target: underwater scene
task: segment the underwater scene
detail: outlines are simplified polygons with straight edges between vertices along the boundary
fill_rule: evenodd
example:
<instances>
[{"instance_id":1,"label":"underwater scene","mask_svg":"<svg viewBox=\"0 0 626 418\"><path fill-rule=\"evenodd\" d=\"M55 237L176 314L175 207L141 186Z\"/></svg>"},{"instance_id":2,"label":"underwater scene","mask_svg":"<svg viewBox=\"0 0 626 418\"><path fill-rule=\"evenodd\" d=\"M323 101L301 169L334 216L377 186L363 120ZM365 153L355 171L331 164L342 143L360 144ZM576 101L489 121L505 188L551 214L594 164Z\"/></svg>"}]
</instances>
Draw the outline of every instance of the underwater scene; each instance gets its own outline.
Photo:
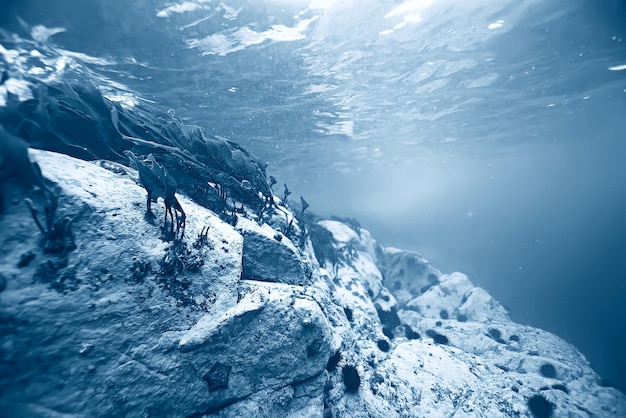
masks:
<instances>
[{"instance_id":1,"label":"underwater scene","mask_svg":"<svg viewBox=\"0 0 626 418\"><path fill-rule=\"evenodd\" d=\"M0 417L626 417L626 1L615 0L0 0Z\"/></svg>"}]
</instances>

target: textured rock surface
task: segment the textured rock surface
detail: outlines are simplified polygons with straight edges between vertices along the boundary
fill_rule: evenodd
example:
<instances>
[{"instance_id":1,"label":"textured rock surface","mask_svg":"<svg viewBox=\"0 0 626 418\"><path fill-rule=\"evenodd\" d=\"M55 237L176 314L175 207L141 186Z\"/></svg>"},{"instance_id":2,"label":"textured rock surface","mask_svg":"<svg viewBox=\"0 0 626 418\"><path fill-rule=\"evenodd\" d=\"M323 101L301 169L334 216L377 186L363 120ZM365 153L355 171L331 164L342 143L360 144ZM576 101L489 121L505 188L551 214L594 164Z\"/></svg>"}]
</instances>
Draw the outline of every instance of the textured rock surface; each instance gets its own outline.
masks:
<instances>
[{"instance_id":1,"label":"textured rock surface","mask_svg":"<svg viewBox=\"0 0 626 418\"><path fill-rule=\"evenodd\" d=\"M244 239L243 268L242 278L248 279L291 284L296 285L303 285L311 276L311 268L300 255L298 250L288 238L273 229L267 224L259 226L256 222L243 218L237 222L237 228L242 234Z\"/></svg>"},{"instance_id":2,"label":"textured rock surface","mask_svg":"<svg viewBox=\"0 0 626 418\"><path fill-rule=\"evenodd\" d=\"M76 248L60 253L43 252L40 234L18 192L0 219L0 278L7 288L0 292L0 417L102 417L106 416L229 417L430 417L434 416L485 417L532 416L528 400L539 394L554 407L553 416L626 416L626 397L614 389L599 386L599 379L582 355L572 346L553 334L511 322L502 306L460 273L442 274L416 253L380 248L367 231L347 223L325 220L306 227L325 240L298 248L274 226L241 217L235 229L181 195L180 200L187 214L186 238L175 243L162 228L163 207L154 205L156 220L145 218L145 192L135 183L136 172L112 163L87 163L52 153L32 152L60 199L58 218L69 216ZM314 253L329 255L319 267Z\"/></svg>"}]
</instances>

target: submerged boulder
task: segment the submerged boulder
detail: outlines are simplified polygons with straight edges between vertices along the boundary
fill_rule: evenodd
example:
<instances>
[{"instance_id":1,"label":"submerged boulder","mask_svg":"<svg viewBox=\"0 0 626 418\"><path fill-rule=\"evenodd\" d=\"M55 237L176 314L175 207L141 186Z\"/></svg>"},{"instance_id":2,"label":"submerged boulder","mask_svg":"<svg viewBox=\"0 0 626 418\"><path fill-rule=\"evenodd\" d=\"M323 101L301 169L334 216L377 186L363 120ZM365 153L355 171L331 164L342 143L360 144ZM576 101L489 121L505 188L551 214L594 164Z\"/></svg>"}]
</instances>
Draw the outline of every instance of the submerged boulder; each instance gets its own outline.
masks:
<instances>
[{"instance_id":1,"label":"submerged boulder","mask_svg":"<svg viewBox=\"0 0 626 418\"><path fill-rule=\"evenodd\" d=\"M230 417L391 417L436 416L531 417L547 405L554 416L626 416L626 395L603 386L585 358L572 346L553 334L512 322L501 305L461 273L441 274L415 253L381 248L366 230L341 220L318 220L313 244L307 241L297 247L280 230L294 214L282 205L282 217L267 223L242 213L235 228L181 194L179 201L187 215L185 237L173 239L151 218L144 218L145 191L136 183L136 172L124 166L104 161L89 163L51 152L30 152L41 168L47 185L58 197L58 217L67 217L76 248L60 254L43 251L41 236L24 203L9 205L0 217L0 394L0 414L4 417L107 416ZM157 218L166 209L156 203ZM315 259L324 254L323 268Z\"/></svg>"},{"instance_id":2,"label":"submerged boulder","mask_svg":"<svg viewBox=\"0 0 626 418\"><path fill-rule=\"evenodd\" d=\"M384 249L384 255L381 259L380 267L384 275L384 279L383 284L394 293L400 305L404 305L412 299L427 291L429 288L438 283L441 273L430 265L428 261L419 254L411 251L405 251L396 248L388 247Z\"/></svg>"},{"instance_id":3,"label":"submerged boulder","mask_svg":"<svg viewBox=\"0 0 626 418\"><path fill-rule=\"evenodd\" d=\"M256 222L243 218L238 221L237 228L243 235L243 267L242 278L247 279L298 285L304 285L306 281L311 279L312 268L309 262L305 261L300 252L287 237L266 224L259 226Z\"/></svg>"}]
</instances>

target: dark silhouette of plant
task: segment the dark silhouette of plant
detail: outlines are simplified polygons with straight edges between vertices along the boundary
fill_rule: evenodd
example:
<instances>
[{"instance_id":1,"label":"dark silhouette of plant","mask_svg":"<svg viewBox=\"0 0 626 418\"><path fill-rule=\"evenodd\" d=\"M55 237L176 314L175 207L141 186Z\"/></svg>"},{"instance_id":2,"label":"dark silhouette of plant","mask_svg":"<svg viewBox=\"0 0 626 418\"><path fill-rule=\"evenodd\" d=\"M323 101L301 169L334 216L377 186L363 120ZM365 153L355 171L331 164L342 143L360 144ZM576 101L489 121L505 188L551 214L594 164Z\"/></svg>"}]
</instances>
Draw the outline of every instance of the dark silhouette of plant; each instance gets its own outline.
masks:
<instances>
[{"instance_id":1,"label":"dark silhouette of plant","mask_svg":"<svg viewBox=\"0 0 626 418\"><path fill-rule=\"evenodd\" d=\"M77 248L74 242L74 237L71 231L71 220L67 217L54 221L57 205L56 198L51 200L51 203L45 207L46 228L42 225L38 218L37 211L31 199L25 198L24 200L31 213L34 220L44 237L42 245L45 253L62 254L66 254Z\"/></svg>"},{"instance_id":2,"label":"dark silhouette of plant","mask_svg":"<svg viewBox=\"0 0 626 418\"><path fill-rule=\"evenodd\" d=\"M294 228L293 221L295 220L295 216L289 217L289 211L284 211L280 210L284 213L285 217L285 226L282 231L284 236L288 237L290 240L294 238Z\"/></svg>"},{"instance_id":3,"label":"dark silhouette of plant","mask_svg":"<svg viewBox=\"0 0 626 418\"><path fill-rule=\"evenodd\" d=\"M202 249L200 248L206 247L210 248L212 251L213 247L208 237L208 233L210 228L209 226L206 226L206 228L202 228L201 232L198 235L195 242L193 244L193 248L197 250Z\"/></svg>"},{"instance_id":4,"label":"dark silhouette of plant","mask_svg":"<svg viewBox=\"0 0 626 418\"><path fill-rule=\"evenodd\" d=\"M140 161L132 151L125 151L126 154L139 173L139 178L140 182L147 192L147 199L146 203L148 216L153 216L151 209L151 202L157 202L159 197L163 198L165 206L165 211L164 226L167 227L167 216L169 213L171 222L170 230L174 231L174 216L172 212L173 207L176 217L176 233L180 232L182 238L184 235L185 222L186 216L182 207L175 196L177 184L173 177L167 172L163 166L158 163L152 154L148 154L146 160Z\"/></svg>"},{"instance_id":5,"label":"dark silhouette of plant","mask_svg":"<svg viewBox=\"0 0 626 418\"><path fill-rule=\"evenodd\" d=\"M46 186L39 164L30 161L28 154L28 143L21 138L9 133L0 123L0 213L3 208L2 190L7 180L13 178L26 189L28 195L32 194L35 189L44 196L45 204L44 208L45 216L44 225L40 222L35 204L29 197L24 200L38 228L44 236L43 245L45 252L59 254L69 252L76 248L70 228L70 220L66 218L55 221L55 216L58 204L57 196Z\"/></svg>"},{"instance_id":6,"label":"dark silhouette of plant","mask_svg":"<svg viewBox=\"0 0 626 418\"><path fill-rule=\"evenodd\" d=\"M328 262L335 266L339 261L339 254L336 248L336 241L331 232L322 226L315 222L311 222L309 226L309 234L315 255L319 263L324 266Z\"/></svg>"},{"instance_id":7,"label":"dark silhouette of plant","mask_svg":"<svg viewBox=\"0 0 626 418\"><path fill-rule=\"evenodd\" d=\"M273 213L276 206L272 190L272 187L277 183L276 179L272 176L270 176L269 191L268 195L264 196L264 198L257 206L256 215L257 213L257 219L260 225L265 221L264 218L266 213Z\"/></svg>"},{"instance_id":8,"label":"dark silhouette of plant","mask_svg":"<svg viewBox=\"0 0 626 418\"><path fill-rule=\"evenodd\" d=\"M10 133L0 123L0 213L4 210L3 192L6 181L12 178L29 192L34 188L38 188L44 196L47 205L56 205L56 202L51 201L57 199L45 184L39 165L31 161L28 155L28 143L21 138Z\"/></svg>"},{"instance_id":9,"label":"dark silhouette of plant","mask_svg":"<svg viewBox=\"0 0 626 418\"><path fill-rule=\"evenodd\" d=\"M284 189L282 202L286 205L287 203L288 196L292 194L292 193L288 188L288 187L285 183L284 185Z\"/></svg>"},{"instance_id":10,"label":"dark silhouette of plant","mask_svg":"<svg viewBox=\"0 0 626 418\"><path fill-rule=\"evenodd\" d=\"M300 229L300 234L298 238L299 244L299 248L302 249L305 247L306 243L309 233L308 220L305 214L306 209L310 206L302 196L300 198L301 205L301 209L299 213L296 217L299 223Z\"/></svg>"},{"instance_id":11,"label":"dark silhouette of plant","mask_svg":"<svg viewBox=\"0 0 626 418\"><path fill-rule=\"evenodd\" d=\"M342 359L343 352L342 354L341 350L337 350L334 354L331 355L328 361L326 366L326 370L330 372L334 371Z\"/></svg>"},{"instance_id":12,"label":"dark silhouette of plant","mask_svg":"<svg viewBox=\"0 0 626 418\"><path fill-rule=\"evenodd\" d=\"M184 274L198 272L204 264L203 254L199 250L193 249L189 249L184 241L179 239L175 239L168 248L159 264L161 268L160 272L162 275L172 277L186 275Z\"/></svg>"},{"instance_id":13,"label":"dark silhouette of plant","mask_svg":"<svg viewBox=\"0 0 626 418\"><path fill-rule=\"evenodd\" d=\"M273 194L266 175L266 165L235 143L225 138L207 136L200 127L185 125L173 111L163 112L157 107L143 101L128 109L104 97L98 87L86 76L79 75L71 82L54 82L47 84L35 78L31 79L33 98L22 102L9 98L7 106L0 108L0 121L8 131L38 148L59 152L86 160L105 159L126 164L129 158L123 155L125 150L131 150L138 155L152 154L159 163L177 179L179 188L199 204L230 217L231 209L225 207L228 196L233 201L241 202L263 216L263 212L273 205ZM208 183L219 184L219 188L211 187ZM176 209L172 200L172 208Z\"/></svg>"},{"instance_id":14,"label":"dark silhouette of plant","mask_svg":"<svg viewBox=\"0 0 626 418\"><path fill-rule=\"evenodd\" d=\"M300 197L301 205L301 212L300 216L303 217L304 215L304 213L309 206L310 208L310 206L302 196Z\"/></svg>"}]
</instances>

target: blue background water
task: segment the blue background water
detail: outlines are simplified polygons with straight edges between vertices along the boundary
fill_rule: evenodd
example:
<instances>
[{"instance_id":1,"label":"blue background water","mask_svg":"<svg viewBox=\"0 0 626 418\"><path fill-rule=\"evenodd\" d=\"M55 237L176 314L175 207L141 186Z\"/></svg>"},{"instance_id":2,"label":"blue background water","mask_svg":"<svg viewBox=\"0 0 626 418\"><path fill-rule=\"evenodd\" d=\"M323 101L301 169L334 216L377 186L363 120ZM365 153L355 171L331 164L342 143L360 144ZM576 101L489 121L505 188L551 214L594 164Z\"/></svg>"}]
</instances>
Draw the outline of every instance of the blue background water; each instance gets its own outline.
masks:
<instances>
[{"instance_id":1,"label":"blue background water","mask_svg":"<svg viewBox=\"0 0 626 418\"><path fill-rule=\"evenodd\" d=\"M268 171L307 199L316 213L355 216L382 244L418 250L444 272L462 270L509 308L513 319L555 332L578 347L606 380L626 392L626 163L626 69L626 3L614 0L507 0L321 1L184 1L134 0L84 1L2 0L0 62L14 80L38 78L46 80L83 77L95 80L110 98L126 102L150 101L172 109L187 122L204 126L208 133L235 140L269 163ZM22 91L13 80L6 88ZM46 59L30 53L37 49Z\"/></svg>"}]
</instances>

